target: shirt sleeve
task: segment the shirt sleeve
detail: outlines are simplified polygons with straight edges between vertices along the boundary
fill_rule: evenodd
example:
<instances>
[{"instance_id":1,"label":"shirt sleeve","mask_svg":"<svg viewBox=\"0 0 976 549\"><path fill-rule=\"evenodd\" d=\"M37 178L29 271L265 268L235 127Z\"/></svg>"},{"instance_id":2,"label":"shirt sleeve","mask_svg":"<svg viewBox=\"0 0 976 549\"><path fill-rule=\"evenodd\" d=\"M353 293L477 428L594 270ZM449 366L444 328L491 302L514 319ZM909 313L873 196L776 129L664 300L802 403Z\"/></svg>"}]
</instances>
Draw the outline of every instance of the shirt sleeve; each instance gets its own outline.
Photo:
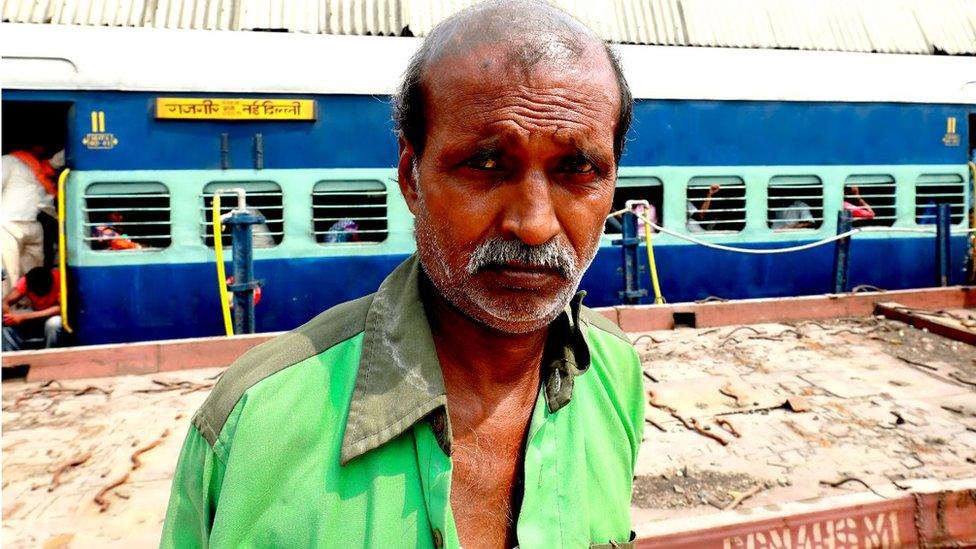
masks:
<instances>
[{"instance_id":1,"label":"shirt sleeve","mask_svg":"<svg viewBox=\"0 0 976 549\"><path fill-rule=\"evenodd\" d=\"M629 386L630 412L630 419L632 428L631 451L631 457L632 475L636 470L638 453L643 439L643 433L645 425L645 421L647 394L644 386L643 369L639 355L635 349L631 349L631 359L636 364L632 371L634 378Z\"/></svg>"},{"instance_id":2,"label":"shirt sleeve","mask_svg":"<svg viewBox=\"0 0 976 549\"><path fill-rule=\"evenodd\" d=\"M22 276L16 281L15 285L15 289L20 293L24 295L27 293L26 278Z\"/></svg>"},{"instance_id":3,"label":"shirt sleeve","mask_svg":"<svg viewBox=\"0 0 976 549\"><path fill-rule=\"evenodd\" d=\"M217 457L210 445L195 426L191 426L183 445L174 476L170 497L160 543L160 548L199 548L208 547L214 514L224 472L224 465Z\"/></svg>"}]
</instances>

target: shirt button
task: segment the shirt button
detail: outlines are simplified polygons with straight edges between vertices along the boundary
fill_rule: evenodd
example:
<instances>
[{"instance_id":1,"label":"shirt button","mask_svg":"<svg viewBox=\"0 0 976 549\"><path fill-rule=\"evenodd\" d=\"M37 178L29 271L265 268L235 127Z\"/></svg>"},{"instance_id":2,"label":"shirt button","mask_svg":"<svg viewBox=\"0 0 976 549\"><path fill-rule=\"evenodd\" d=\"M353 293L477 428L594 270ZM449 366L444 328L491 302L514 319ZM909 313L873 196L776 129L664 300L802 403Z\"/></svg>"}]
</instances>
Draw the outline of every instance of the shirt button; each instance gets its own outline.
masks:
<instances>
[{"instance_id":1,"label":"shirt button","mask_svg":"<svg viewBox=\"0 0 976 549\"><path fill-rule=\"evenodd\" d=\"M436 548L441 549L444 545L444 541L443 536L441 532L437 527L432 530L433 540L434 544Z\"/></svg>"}]
</instances>

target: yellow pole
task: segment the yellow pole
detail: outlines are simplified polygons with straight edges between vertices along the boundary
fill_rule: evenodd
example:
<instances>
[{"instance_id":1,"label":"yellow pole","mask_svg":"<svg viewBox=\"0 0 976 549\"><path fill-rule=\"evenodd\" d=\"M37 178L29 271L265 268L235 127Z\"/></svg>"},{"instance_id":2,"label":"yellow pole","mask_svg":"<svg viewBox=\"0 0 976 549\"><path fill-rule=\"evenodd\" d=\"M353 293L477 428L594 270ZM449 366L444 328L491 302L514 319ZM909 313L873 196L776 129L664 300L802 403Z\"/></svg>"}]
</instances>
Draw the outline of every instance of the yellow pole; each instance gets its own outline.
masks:
<instances>
[{"instance_id":1,"label":"yellow pole","mask_svg":"<svg viewBox=\"0 0 976 549\"><path fill-rule=\"evenodd\" d=\"M60 313L63 329L69 333L73 333L73 330L69 324L68 319L68 303L66 261L67 252L66 245L65 218L66 220L65 203L65 194L66 182L70 169L64 169L61 173L58 180L58 194L57 198L58 208L58 238L59 246L58 251L59 259Z\"/></svg>"},{"instance_id":2,"label":"yellow pole","mask_svg":"<svg viewBox=\"0 0 976 549\"><path fill-rule=\"evenodd\" d=\"M970 206L969 217L971 230L976 230L976 163L972 162L968 162L971 174L970 199ZM970 249L970 262L969 283L976 282L976 233L970 233L969 237Z\"/></svg>"},{"instance_id":3,"label":"yellow pole","mask_svg":"<svg viewBox=\"0 0 976 549\"><path fill-rule=\"evenodd\" d=\"M216 257L217 274L220 303L225 331L227 336L234 335L230 309L229 298L227 290L225 268L223 256L220 199L219 194L215 193L213 197L212 206L212 213L214 246Z\"/></svg>"},{"instance_id":4,"label":"yellow pole","mask_svg":"<svg viewBox=\"0 0 976 549\"><path fill-rule=\"evenodd\" d=\"M652 243L652 230L650 224L646 218L644 220L644 227L647 253L653 289L655 297L654 304L663 304L665 301L661 292L659 282L653 250Z\"/></svg>"}]
</instances>

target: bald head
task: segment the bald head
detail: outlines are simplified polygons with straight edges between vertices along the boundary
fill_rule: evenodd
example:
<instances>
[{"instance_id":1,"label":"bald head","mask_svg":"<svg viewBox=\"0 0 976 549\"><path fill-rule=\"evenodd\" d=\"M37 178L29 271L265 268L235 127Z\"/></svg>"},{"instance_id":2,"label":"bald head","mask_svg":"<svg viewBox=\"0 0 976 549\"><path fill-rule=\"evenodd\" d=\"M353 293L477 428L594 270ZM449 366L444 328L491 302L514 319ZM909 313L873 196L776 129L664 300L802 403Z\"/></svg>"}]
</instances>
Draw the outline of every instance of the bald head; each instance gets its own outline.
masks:
<instances>
[{"instance_id":1,"label":"bald head","mask_svg":"<svg viewBox=\"0 0 976 549\"><path fill-rule=\"evenodd\" d=\"M618 89L619 105L614 138L614 153L619 162L632 114L632 97L616 56L609 46L583 24L565 12L538 0L489 0L466 9L438 24L426 38L408 66L394 103L394 119L399 135L412 146L418 157L423 153L428 125L426 104L431 86L437 85L432 68L439 65L455 65L469 69L473 64L487 74L495 70L517 71L527 77L544 65L559 67L580 66L596 71L611 70Z\"/></svg>"}]
</instances>

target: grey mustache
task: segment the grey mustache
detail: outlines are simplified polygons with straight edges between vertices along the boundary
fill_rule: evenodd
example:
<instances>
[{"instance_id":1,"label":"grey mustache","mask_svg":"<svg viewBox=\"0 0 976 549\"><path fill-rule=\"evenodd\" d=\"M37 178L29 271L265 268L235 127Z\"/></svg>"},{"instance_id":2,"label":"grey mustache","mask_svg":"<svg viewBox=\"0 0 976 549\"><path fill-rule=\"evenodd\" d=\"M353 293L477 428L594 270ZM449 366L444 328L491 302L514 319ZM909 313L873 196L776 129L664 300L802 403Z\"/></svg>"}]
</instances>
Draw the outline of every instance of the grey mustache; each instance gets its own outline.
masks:
<instances>
[{"instance_id":1,"label":"grey mustache","mask_svg":"<svg viewBox=\"0 0 976 549\"><path fill-rule=\"evenodd\" d=\"M467 267L467 272L472 275L485 268L505 265L511 263L521 264L536 268L546 268L555 270L562 276L568 279L575 269L575 251L555 238L539 246L530 246L517 239L509 240L493 238L482 243L475 249L470 258Z\"/></svg>"}]
</instances>

